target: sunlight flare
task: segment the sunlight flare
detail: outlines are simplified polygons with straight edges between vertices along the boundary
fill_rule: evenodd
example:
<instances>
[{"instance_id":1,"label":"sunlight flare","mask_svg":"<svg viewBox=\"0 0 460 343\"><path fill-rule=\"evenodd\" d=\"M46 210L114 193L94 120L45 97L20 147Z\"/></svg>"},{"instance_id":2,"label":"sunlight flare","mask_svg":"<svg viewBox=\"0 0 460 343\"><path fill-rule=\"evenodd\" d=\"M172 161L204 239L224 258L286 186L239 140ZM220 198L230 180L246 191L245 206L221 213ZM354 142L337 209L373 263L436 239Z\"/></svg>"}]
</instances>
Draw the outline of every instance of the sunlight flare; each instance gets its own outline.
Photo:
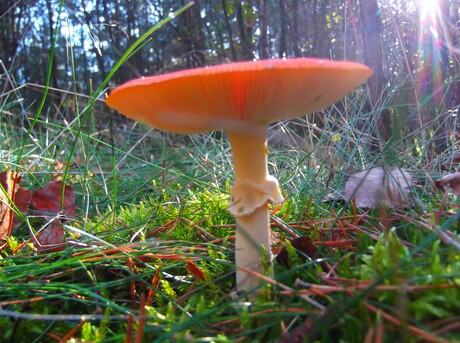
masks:
<instances>
[{"instance_id":1,"label":"sunlight flare","mask_svg":"<svg viewBox=\"0 0 460 343\"><path fill-rule=\"evenodd\" d=\"M436 102L440 101L443 85L443 70L447 63L447 54L443 26L443 14L439 0L420 0L419 34L418 44L419 56L417 76L418 84L422 93L429 94Z\"/></svg>"},{"instance_id":2,"label":"sunlight flare","mask_svg":"<svg viewBox=\"0 0 460 343\"><path fill-rule=\"evenodd\" d=\"M439 5L438 0L420 0L420 17L422 24L425 22L436 22L437 20L437 16L439 13Z\"/></svg>"}]
</instances>

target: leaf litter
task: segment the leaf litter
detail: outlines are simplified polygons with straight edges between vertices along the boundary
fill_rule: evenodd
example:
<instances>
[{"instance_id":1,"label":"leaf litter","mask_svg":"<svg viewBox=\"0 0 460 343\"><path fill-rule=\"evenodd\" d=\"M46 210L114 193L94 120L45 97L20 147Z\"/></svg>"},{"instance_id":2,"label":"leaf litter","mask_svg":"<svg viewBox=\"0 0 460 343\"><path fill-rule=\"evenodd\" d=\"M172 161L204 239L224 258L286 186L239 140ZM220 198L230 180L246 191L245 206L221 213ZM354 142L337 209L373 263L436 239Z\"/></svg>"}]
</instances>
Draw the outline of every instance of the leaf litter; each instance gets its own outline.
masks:
<instances>
[{"instance_id":1,"label":"leaf litter","mask_svg":"<svg viewBox=\"0 0 460 343\"><path fill-rule=\"evenodd\" d=\"M353 200L358 208L378 208L383 206L390 208L401 208L413 206L414 201L410 193L413 186L413 177L408 171L400 168L395 168L389 169L378 167L352 174L347 181L342 191L329 197L325 201L344 199L348 201Z\"/></svg>"},{"instance_id":2,"label":"leaf litter","mask_svg":"<svg viewBox=\"0 0 460 343\"><path fill-rule=\"evenodd\" d=\"M62 249L65 238L63 223L71 217L75 215L75 196L73 190L70 186L65 185L60 181L53 181L41 188L31 191L23 188L19 185L21 178L19 173L9 170L4 172L0 173L0 181L1 185L0 196L0 242L6 242L14 230L18 228L25 216L29 215L43 219L44 223L42 227L38 232L31 240L37 250L41 252L48 251L54 251Z\"/></svg>"},{"instance_id":3,"label":"leaf litter","mask_svg":"<svg viewBox=\"0 0 460 343\"><path fill-rule=\"evenodd\" d=\"M19 185L21 178L17 172L9 171L0 173L0 182L1 186L0 193L0 241L4 241L19 225L21 221L17 212L25 214L29 205L30 199L30 191L23 189Z\"/></svg>"}]
</instances>

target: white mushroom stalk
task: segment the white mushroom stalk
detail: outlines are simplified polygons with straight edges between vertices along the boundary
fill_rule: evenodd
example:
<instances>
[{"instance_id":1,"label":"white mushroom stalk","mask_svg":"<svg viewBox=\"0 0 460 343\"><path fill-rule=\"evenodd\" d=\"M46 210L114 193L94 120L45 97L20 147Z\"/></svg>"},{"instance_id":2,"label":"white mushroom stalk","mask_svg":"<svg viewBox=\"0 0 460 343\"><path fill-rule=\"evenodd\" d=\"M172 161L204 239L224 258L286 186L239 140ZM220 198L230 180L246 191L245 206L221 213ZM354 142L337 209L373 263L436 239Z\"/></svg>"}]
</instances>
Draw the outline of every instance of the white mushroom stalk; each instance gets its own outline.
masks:
<instances>
[{"instance_id":1,"label":"white mushroom stalk","mask_svg":"<svg viewBox=\"0 0 460 343\"><path fill-rule=\"evenodd\" d=\"M268 174L266 135L267 126L256 126L251 135L244 134L228 133L233 154L235 177L234 184L230 191L231 199L229 211L236 217L235 257L237 266L236 275L237 289L241 291L248 291L259 286L261 282L255 274L247 272L239 267L262 274L266 273L264 261L271 261L271 237L268 202L273 203L279 203L284 200L279 187L277 179Z\"/></svg>"}]
</instances>

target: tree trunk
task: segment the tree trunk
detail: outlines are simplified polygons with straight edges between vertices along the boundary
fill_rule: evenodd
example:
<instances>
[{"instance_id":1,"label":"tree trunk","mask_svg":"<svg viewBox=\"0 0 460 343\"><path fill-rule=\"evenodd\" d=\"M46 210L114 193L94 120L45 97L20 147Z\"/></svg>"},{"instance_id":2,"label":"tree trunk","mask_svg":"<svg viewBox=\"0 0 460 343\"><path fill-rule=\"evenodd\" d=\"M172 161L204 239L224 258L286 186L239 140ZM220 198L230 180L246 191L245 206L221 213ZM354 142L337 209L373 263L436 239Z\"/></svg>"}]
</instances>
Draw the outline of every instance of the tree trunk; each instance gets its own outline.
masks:
<instances>
[{"instance_id":1,"label":"tree trunk","mask_svg":"<svg viewBox=\"0 0 460 343\"><path fill-rule=\"evenodd\" d=\"M240 1L235 3L236 8L236 12L237 20L239 31L239 35L241 43L242 52L242 56L244 60L252 60L254 57L253 53L253 49L251 39L249 33L251 33L251 26L247 24L244 18L243 7Z\"/></svg>"},{"instance_id":2,"label":"tree trunk","mask_svg":"<svg viewBox=\"0 0 460 343\"><path fill-rule=\"evenodd\" d=\"M280 32L279 49L278 54L280 58L286 57L287 55L287 33L288 23L287 12L285 6L285 0L279 0L280 20Z\"/></svg>"},{"instance_id":3,"label":"tree trunk","mask_svg":"<svg viewBox=\"0 0 460 343\"><path fill-rule=\"evenodd\" d=\"M229 44L231 52L232 59L233 61L237 61L238 60L234 44L234 40L232 26L231 26L228 14L226 0L221 0L225 22L227 28L229 39Z\"/></svg>"},{"instance_id":4,"label":"tree trunk","mask_svg":"<svg viewBox=\"0 0 460 343\"><path fill-rule=\"evenodd\" d=\"M195 0L195 4L189 10L184 12L179 18L182 24L181 29L182 35L184 39L185 47L184 57L188 68L200 66L204 66L206 63L206 52L205 45L206 43L203 28L203 21L201 17L201 8L199 0ZM182 6L185 6L188 1L182 1Z\"/></svg>"},{"instance_id":5,"label":"tree trunk","mask_svg":"<svg viewBox=\"0 0 460 343\"><path fill-rule=\"evenodd\" d=\"M259 28L260 32L259 45L259 57L262 59L266 59L269 57L268 40L267 14L267 1L265 0L259 0Z\"/></svg>"},{"instance_id":6,"label":"tree trunk","mask_svg":"<svg viewBox=\"0 0 460 343\"><path fill-rule=\"evenodd\" d=\"M391 137L391 126L390 113L383 103L385 99L384 88L386 83L383 72L383 68L381 46L380 37L382 28L381 23L380 12L378 7L377 0L359 0L361 27L363 42L364 63L372 69L374 73L372 77L368 80L370 99L370 103L368 109L373 115L378 116L377 123L377 127L380 137L376 138L386 141Z\"/></svg>"},{"instance_id":7,"label":"tree trunk","mask_svg":"<svg viewBox=\"0 0 460 343\"><path fill-rule=\"evenodd\" d=\"M17 21L20 21L21 11L15 12L10 10L13 5L13 1L8 0L6 1L0 1L0 14L3 16L0 20L0 60L4 60L9 69L9 63L12 62L19 44L18 34L17 30L18 28Z\"/></svg>"},{"instance_id":8,"label":"tree trunk","mask_svg":"<svg viewBox=\"0 0 460 343\"><path fill-rule=\"evenodd\" d=\"M312 54L314 56L323 58L328 57L329 43L327 44L324 42L330 42L327 29L325 20L329 1L327 0L321 0L318 4L318 0L314 0L312 5L313 9L313 23Z\"/></svg>"},{"instance_id":9,"label":"tree trunk","mask_svg":"<svg viewBox=\"0 0 460 343\"><path fill-rule=\"evenodd\" d=\"M298 17L299 7L298 0L292 0L291 3L290 9L290 13L292 13L292 23L291 28L292 36L293 52L295 57L301 57L301 51L299 47L300 42L300 38L299 31L300 33L299 24L299 15Z\"/></svg>"}]
</instances>

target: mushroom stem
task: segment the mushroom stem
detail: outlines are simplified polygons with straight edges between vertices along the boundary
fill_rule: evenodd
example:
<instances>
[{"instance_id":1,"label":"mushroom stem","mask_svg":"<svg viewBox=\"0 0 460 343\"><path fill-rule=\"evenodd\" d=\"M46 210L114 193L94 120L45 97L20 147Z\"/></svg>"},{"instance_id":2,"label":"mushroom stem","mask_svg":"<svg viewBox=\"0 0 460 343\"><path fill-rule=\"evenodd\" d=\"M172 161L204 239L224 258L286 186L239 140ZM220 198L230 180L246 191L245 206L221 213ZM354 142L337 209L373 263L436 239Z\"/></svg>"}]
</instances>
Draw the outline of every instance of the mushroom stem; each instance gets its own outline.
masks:
<instances>
[{"instance_id":1,"label":"mushroom stem","mask_svg":"<svg viewBox=\"0 0 460 343\"><path fill-rule=\"evenodd\" d=\"M271 262L272 257L270 240L269 213L267 204L265 204L250 215L246 216L236 217L235 253L236 279L237 291L249 291L261 285L261 280L253 274L240 269L241 267L266 276L266 265L264 266L265 261Z\"/></svg>"},{"instance_id":2,"label":"mushroom stem","mask_svg":"<svg viewBox=\"0 0 460 343\"><path fill-rule=\"evenodd\" d=\"M267 126L257 127L249 134L228 133L233 153L235 176L234 185L231 190L232 203L228 209L236 218L236 229L235 250L237 291L248 291L260 285L261 281L254 275L239 269L241 267L263 274L265 273L264 262L271 261L271 238L269 220L268 202L281 202L283 198L279 189L277 180L268 174L266 136Z\"/></svg>"}]
</instances>

